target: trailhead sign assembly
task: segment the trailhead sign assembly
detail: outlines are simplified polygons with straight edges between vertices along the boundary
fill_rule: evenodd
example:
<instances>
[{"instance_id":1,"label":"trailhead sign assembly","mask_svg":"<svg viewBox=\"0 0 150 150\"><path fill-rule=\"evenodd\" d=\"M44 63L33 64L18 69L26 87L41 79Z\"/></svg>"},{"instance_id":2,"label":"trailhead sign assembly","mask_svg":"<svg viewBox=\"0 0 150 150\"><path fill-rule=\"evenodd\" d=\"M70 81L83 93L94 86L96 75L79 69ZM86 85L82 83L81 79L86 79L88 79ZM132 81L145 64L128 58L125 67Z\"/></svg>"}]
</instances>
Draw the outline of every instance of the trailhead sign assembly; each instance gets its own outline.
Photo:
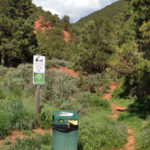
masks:
<instances>
[{"instance_id":1,"label":"trailhead sign assembly","mask_svg":"<svg viewBox=\"0 0 150 150\"><path fill-rule=\"evenodd\" d=\"M45 81L45 56L35 55L33 57L33 84L38 85L36 84L43 85Z\"/></svg>"}]
</instances>

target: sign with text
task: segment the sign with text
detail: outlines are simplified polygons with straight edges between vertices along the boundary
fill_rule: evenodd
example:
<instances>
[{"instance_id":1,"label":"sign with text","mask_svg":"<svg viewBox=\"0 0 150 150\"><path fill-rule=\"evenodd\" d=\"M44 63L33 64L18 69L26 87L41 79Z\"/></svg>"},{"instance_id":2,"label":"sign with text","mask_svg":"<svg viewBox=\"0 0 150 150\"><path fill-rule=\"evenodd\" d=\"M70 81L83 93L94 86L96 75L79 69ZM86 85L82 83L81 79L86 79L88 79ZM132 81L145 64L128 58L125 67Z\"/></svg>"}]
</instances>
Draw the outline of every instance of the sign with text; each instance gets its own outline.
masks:
<instances>
[{"instance_id":1,"label":"sign with text","mask_svg":"<svg viewBox=\"0 0 150 150\"><path fill-rule=\"evenodd\" d=\"M33 56L33 84L44 84L45 78L45 56L44 56L37 55Z\"/></svg>"}]
</instances>

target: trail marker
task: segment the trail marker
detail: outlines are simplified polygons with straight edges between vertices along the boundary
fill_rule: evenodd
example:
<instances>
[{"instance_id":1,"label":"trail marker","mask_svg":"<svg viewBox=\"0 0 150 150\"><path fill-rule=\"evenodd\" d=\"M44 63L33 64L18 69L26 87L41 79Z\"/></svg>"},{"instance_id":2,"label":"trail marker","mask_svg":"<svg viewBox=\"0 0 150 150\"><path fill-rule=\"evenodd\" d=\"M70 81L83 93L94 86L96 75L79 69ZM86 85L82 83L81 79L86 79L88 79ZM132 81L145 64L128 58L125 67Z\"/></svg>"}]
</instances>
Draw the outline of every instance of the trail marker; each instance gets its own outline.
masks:
<instances>
[{"instance_id":1,"label":"trail marker","mask_svg":"<svg viewBox=\"0 0 150 150\"><path fill-rule=\"evenodd\" d=\"M36 84L43 85L45 81L45 56L35 55L33 57L33 84L38 85Z\"/></svg>"},{"instance_id":2,"label":"trail marker","mask_svg":"<svg viewBox=\"0 0 150 150\"><path fill-rule=\"evenodd\" d=\"M33 84L36 85L35 94L35 113L37 124L38 124L39 117L39 113L40 99L40 85L44 85L45 79L45 56L35 55L33 57Z\"/></svg>"}]
</instances>

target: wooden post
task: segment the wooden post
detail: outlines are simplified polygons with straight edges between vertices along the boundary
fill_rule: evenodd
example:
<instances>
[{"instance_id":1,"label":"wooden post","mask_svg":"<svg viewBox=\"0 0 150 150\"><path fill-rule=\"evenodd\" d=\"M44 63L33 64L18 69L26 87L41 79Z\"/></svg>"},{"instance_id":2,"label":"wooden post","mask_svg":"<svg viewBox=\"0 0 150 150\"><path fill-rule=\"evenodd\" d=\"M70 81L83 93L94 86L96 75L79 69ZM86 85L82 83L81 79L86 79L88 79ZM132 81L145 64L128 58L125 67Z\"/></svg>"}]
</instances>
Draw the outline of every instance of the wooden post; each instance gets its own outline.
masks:
<instances>
[{"instance_id":1,"label":"wooden post","mask_svg":"<svg viewBox=\"0 0 150 150\"><path fill-rule=\"evenodd\" d=\"M40 85L36 85L35 98L35 112L36 120L38 123L39 118L39 114L40 100Z\"/></svg>"}]
</instances>

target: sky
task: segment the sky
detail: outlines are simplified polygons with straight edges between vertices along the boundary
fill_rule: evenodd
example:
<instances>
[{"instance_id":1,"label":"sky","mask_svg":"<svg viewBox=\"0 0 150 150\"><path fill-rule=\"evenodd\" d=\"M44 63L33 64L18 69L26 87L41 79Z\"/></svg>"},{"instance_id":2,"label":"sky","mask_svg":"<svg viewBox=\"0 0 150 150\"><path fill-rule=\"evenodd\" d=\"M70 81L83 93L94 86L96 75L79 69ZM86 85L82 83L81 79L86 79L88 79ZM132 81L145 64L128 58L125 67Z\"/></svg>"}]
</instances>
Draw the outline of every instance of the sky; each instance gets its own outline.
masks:
<instances>
[{"instance_id":1,"label":"sky","mask_svg":"<svg viewBox=\"0 0 150 150\"><path fill-rule=\"evenodd\" d=\"M33 0L33 3L37 5L37 6L41 6L44 10L49 11L54 14L56 14L61 18L65 15L69 16L71 22L75 22L81 18L88 15L89 14L97 10L99 10L112 3L118 0Z\"/></svg>"}]
</instances>

